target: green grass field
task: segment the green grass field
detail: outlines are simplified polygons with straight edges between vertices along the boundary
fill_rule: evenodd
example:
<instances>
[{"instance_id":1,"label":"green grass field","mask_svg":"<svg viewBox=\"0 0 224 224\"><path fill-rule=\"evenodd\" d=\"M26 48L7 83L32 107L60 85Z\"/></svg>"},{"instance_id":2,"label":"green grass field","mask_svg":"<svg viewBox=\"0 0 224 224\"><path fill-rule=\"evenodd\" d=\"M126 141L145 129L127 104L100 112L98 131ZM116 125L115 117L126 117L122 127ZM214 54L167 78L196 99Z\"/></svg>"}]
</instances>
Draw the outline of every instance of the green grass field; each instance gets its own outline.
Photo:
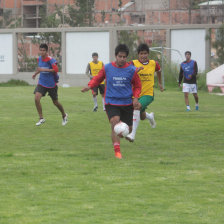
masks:
<instances>
[{"instance_id":1,"label":"green grass field","mask_svg":"<svg viewBox=\"0 0 224 224\"><path fill-rule=\"evenodd\" d=\"M122 139L121 144L123 159L119 160L115 159L110 136L110 128L106 115L102 110L101 99L99 98L100 107L97 113L92 112L93 103L90 92L84 94L80 92L80 88L59 88L59 100L69 114L69 122L66 127L61 126L61 116L48 97L43 98L42 102L44 115L46 123L39 127L34 126L38 119L34 104L33 87L0 87L0 146L0 224L7 224L152 224L224 224L224 96L210 95L204 91L199 92L200 111L194 111L193 95L189 96L193 111L185 112L183 93L176 88L168 88L163 94L156 90L155 100L148 111L154 111L157 124L156 129L151 129L148 122L144 121L140 123L135 142L130 143Z\"/></svg>"}]
</instances>

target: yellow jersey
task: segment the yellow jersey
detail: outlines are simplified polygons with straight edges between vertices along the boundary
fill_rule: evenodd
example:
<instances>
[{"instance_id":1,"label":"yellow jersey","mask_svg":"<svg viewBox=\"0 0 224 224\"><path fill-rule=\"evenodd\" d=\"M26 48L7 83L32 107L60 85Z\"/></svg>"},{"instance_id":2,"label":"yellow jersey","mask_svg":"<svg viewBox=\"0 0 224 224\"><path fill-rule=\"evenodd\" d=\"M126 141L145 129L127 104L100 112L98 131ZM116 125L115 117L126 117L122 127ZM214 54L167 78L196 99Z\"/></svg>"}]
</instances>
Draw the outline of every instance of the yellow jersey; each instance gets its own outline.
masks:
<instances>
[{"instance_id":1,"label":"yellow jersey","mask_svg":"<svg viewBox=\"0 0 224 224\"><path fill-rule=\"evenodd\" d=\"M97 64L93 62L91 62L89 63L90 67L90 70L91 74L93 77L96 76L103 67L103 62L102 61L98 61L98 63ZM104 81L101 83L99 84L104 84Z\"/></svg>"},{"instance_id":2,"label":"yellow jersey","mask_svg":"<svg viewBox=\"0 0 224 224\"><path fill-rule=\"evenodd\" d=\"M153 90L154 86L154 75L155 71L161 70L160 69L160 67L158 63L155 63L157 62L153 60L149 60L148 64L143 64L138 60L134 60L132 61L134 65L134 66L138 68L139 67L144 67L144 69L139 71L138 74L140 78L142 86L142 88L141 92L140 97L146 95L148 95L153 96L154 94Z\"/></svg>"}]
</instances>

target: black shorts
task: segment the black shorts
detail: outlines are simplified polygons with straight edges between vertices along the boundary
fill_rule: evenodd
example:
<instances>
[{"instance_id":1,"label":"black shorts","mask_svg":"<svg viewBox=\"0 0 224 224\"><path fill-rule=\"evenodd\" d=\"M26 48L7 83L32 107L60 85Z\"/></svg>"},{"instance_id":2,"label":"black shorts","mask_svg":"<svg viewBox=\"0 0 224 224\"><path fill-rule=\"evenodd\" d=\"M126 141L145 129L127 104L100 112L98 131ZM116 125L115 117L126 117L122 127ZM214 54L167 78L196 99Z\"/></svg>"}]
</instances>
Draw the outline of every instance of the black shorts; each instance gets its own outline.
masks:
<instances>
[{"instance_id":1,"label":"black shorts","mask_svg":"<svg viewBox=\"0 0 224 224\"><path fill-rule=\"evenodd\" d=\"M113 117L115 116L119 116L121 121L125 123L129 126L132 126L133 120L133 105L125 106L108 105L105 105L106 110L109 120Z\"/></svg>"},{"instance_id":2,"label":"black shorts","mask_svg":"<svg viewBox=\"0 0 224 224\"><path fill-rule=\"evenodd\" d=\"M37 85L34 91L34 95L37 91L38 92L42 94L42 96L45 96L48 91L48 94L51 98L53 100L58 100L58 95L57 90L58 92L58 88L57 84L54 88L47 88L40 85Z\"/></svg>"},{"instance_id":3,"label":"black shorts","mask_svg":"<svg viewBox=\"0 0 224 224\"><path fill-rule=\"evenodd\" d=\"M95 87L92 89L92 93L96 93L97 96L98 94L98 89L100 92L100 94L104 94L105 89L105 85L103 84L98 85L100 86Z\"/></svg>"}]
</instances>

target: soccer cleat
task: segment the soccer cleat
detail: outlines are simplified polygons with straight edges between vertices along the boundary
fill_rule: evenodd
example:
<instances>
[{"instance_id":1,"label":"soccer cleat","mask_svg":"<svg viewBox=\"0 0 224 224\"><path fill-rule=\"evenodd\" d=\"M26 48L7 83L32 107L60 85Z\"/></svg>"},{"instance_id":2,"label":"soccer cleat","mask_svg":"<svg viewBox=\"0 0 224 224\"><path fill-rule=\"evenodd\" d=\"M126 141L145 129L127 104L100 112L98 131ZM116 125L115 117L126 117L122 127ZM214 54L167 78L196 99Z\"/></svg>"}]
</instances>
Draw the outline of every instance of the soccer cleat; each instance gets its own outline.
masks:
<instances>
[{"instance_id":1,"label":"soccer cleat","mask_svg":"<svg viewBox=\"0 0 224 224\"><path fill-rule=\"evenodd\" d=\"M156 127L156 121L155 123L154 113L152 112L149 114L151 118L149 120L151 127L154 128Z\"/></svg>"},{"instance_id":2,"label":"soccer cleat","mask_svg":"<svg viewBox=\"0 0 224 224\"><path fill-rule=\"evenodd\" d=\"M67 112L65 116L62 120L62 126L65 126L68 122L68 115Z\"/></svg>"},{"instance_id":3,"label":"soccer cleat","mask_svg":"<svg viewBox=\"0 0 224 224\"><path fill-rule=\"evenodd\" d=\"M130 142L134 142L134 137L130 134L129 133L126 137L126 139Z\"/></svg>"},{"instance_id":4,"label":"soccer cleat","mask_svg":"<svg viewBox=\"0 0 224 224\"><path fill-rule=\"evenodd\" d=\"M94 106L93 111L93 112L97 112L98 108L98 106Z\"/></svg>"},{"instance_id":5,"label":"soccer cleat","mask_svg":"<svg viewBox=\"0 0 224 224\"><path fill-rule=\"evenodd\" d=\"M199 110L199 106L197 106L199 105L195 106L195 110L198 111Z\"/></svg>"},{"instance_id":6,"label":"soccer cleat","mask_svg":"<svg viewBox=\"0 0 224 224\"><path fill-rule=\"evenodd\" d=\"M42 118L36 123L36 126L39 126L45 122L45 120L46 119Z\"/></svg>"},{"instance_id":7,"label":"soccer cleat","mask_svg":"<svg viewBox=\"0 0 224 224\"><path fill-rule=\"evenodd\" d=\"M116 151L118 152L115 152L115 157L119 159L122 159L122 155L120 151Z\"/></svg>"},{"instance_id":8,"label":"soccer cleat","mask_svg":"<svg viewBox=\"0 0 224 224\"><path fill-rule=\"evenodd\" d=\"M192 111L190 109L186 109L187 112Z\"/></svg>"}]
</instances>

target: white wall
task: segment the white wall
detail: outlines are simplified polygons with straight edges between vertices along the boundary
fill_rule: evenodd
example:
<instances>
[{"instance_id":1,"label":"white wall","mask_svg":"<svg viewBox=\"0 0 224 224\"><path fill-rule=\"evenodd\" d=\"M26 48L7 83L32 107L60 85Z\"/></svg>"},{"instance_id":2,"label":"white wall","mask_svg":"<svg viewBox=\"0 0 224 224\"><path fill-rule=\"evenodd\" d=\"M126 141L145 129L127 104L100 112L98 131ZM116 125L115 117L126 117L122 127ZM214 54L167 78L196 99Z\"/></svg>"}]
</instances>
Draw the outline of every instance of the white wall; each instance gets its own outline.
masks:
<instances>
[{"instance_id":1,"label":"white wall","mask_svg":"<svg viewBox=\"0 0 224 224\"><path fill-rule=\"evenodd\" d=\"M99 55L99 60L103 61L104 63L105 64L109 62L109 32L67 32L66 35L66 73L69 74L84 74L86 69L87 64L92 60L92 53L96 51Z\"/></svg>"},{"instance_id":2,"label":"white wall","mask_svg":"<svg viewBox=\"0 0 224 224\"><path fill-rule=\"evenodd\" d=\"M206 35L206 30L202 29L188 29L184 30L172 30L171 33L171 48L175 49L180 51L185 61L185 58L184 53L187 51L191 51L192 55L192 59L196 60L198 65L199 70L203 71L205 70L206 60L205 50L206 44L206 39L205 41ZM174 62L180 64L182 61L181 57L176 52L172 51L171 54L171 58L172 62Z\"/></svg>"},{"instance_id":3,"label":"white wall","mask_svg":"<svg viewBox=\"0 0 224 224\"><path fill-rule=\"evenodd\" d=\"M0 74L13 74L13 35L11 34L0 34L0 70Z\"/></svg>"}]
</instances>

